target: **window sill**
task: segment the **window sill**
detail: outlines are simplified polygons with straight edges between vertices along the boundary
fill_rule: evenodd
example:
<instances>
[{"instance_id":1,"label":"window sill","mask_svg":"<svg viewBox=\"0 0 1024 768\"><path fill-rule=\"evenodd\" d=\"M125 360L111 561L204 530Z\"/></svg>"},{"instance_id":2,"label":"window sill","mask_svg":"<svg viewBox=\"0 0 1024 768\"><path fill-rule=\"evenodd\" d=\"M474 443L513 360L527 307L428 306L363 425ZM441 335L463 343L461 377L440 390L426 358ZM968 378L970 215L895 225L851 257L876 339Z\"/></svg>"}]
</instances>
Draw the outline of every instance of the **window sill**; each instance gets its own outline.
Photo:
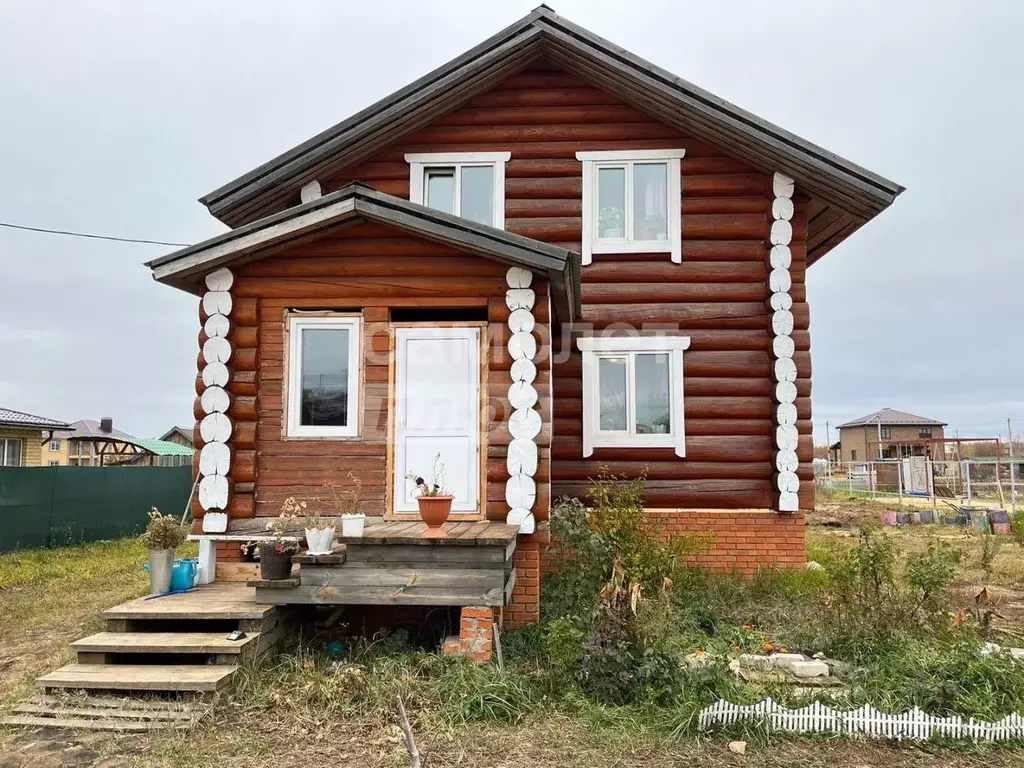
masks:
<instances>
[{"instance_id":1,"label":"window sill","mask_svg":"<svg viewBox=\"0 0 1024 768\"><path fill-rule=\"evenodd\" d=\"M331 435L327 434L321 435L295 435L287 434L282 436L283 441L309 441L332 442L350 442L357 441L362 442L364 438L360 435Z\"/></svg>"},{"instance_id":2,"label":"window sill","mask_svg":"<svg viewBox=\"0 0 1024 768\"><path fill-rule=\"evenodd\" d=\"M591 249L592 254L648 253L673 253L672 240L644 241L626 241L600 240L595 241Z\"/></svg>"}]
</instances>

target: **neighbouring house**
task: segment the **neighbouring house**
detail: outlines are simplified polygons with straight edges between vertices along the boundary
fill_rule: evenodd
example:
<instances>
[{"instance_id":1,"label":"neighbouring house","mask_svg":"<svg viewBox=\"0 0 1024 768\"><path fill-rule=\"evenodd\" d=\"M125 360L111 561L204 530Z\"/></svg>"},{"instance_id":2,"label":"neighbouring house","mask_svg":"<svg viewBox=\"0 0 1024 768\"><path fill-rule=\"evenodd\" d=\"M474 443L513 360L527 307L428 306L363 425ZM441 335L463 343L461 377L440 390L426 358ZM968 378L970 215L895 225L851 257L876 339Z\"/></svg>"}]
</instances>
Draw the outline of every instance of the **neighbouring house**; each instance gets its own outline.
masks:
<instances>
[{"instance_id":1,"label":"neighbouring house","mask_svg":"<svg viewBox=\"0 0 1024 768\"><path fill-rule=\"evenodd\" d=\"M646 506L670 533L711 533L709 549L694 559L703 566L749 574L764 566L801 567L805 560L803 512L813 508L810 339L805 270L892 203L902 187L757 117L623 50L543 7L397 92L202 198L209 211L232 230L147 263L156 280L199 297L197 532L206 563L240 556L232 537L260 530L287 497L311 498L352 471L363 483L362 509L369 515L396 521L415 519L416 503L407 472L427 473L440 452L455 499L453 517L470 540L495 520L519 529L508 555L516 570L490 605L510 604L504 618L515 624L539 617L538 579L552 499L583 495L603 466L622 478L646 475ZM296 586L294 602L346 602L346 591ZM410 605L432 592L423 584L401 593Z\"/></svg>"},{"instance_id":2,"label":"neighbouring house","mask_svg":"<svg viewBox=\"0 0 1024 768\"><path fill-rule=\"evenodd\" d=\"M158 438L161 441L169 441L188 448L194 448L193 437L194 427L178 426L174 426Z\"/></svg>"},{"instance_id":3,"label":"neighbouring house","mask_svg":"<svg viewBox=\"0 0 1024 768\"><path fill-rule=\"evenodd\" d=\"M840 441L832 447L839 463L866 462L876 459L894 459L912 457L927 457L944 461L945 455L943 440L946 423L936 420L889 408L885 408L839 426Z\"/></svg>"},{"instance_id":4,"label":"neighbouring house","mask_svg":"<svg viewBox=\"0 0 1024 768\"><path fill-rule=\"evenodd\" d=\"M54 466L75 466L90 467L113 466L178 466L192 463L194 450L190 444L186 445L180 440L171 440L140 438L114 428L112 418L106 417L99 420L80 420L67 425L65 430L55 431L50 439L43 446L42 464Z\"/></svg>"},{"instance_id":5,"label":"neighbouring house","mask_svg":"<svg viewBox=\"0 0 1024 768\"><path fill-rule=\"evenodd\" d=\"M52 443L56 431L69 428L67 423L10 409L0 408L0 467L31 467L46 466L49 462L44 460L43 451L44 444L48 446Z\"/></svg>"}]
</instances>

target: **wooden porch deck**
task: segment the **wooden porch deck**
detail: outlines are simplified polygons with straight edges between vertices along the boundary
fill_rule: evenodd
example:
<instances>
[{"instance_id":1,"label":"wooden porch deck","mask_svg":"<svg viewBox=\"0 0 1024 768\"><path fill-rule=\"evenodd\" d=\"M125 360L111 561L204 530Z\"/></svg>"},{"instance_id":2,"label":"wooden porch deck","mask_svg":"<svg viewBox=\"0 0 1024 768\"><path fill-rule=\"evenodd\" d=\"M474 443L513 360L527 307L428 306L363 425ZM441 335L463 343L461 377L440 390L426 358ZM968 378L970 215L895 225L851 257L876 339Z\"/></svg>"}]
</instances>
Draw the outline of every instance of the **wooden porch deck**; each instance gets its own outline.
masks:
<instances>
[{"instance_id":1,"label":"wooden porch deck","mask_svg":"<svg viewBox=\"0 0 1024 768\"><path fill-rule=\"evenodd\" d=\"M509 601L516 579L513 558L517 540L518 527L490 521L445 523L446 538L423 538L427 526L421 522L395 521L377 521L367 524L361 537L340 537L334 554L322 556L302 554L294 558L299 567L297 576L281 582L252 581L256 603L263 605L315 604L461 606L500 606Z\"/></svg>"}]
</instances>

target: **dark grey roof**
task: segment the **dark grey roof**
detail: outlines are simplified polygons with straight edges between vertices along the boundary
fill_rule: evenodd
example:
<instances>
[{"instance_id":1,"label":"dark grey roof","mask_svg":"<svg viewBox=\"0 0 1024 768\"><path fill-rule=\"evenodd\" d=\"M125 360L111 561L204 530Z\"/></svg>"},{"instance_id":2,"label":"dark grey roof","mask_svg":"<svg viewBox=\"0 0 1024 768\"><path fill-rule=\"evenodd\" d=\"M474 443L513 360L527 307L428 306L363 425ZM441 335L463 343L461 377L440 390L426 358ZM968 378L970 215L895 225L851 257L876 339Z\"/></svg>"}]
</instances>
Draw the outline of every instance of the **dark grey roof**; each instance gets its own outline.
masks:
<instances>
[{"instance_id":1,"label":"dark grey roof","mask_svg":"<svg viewBox=\"0 0 1024 768\"><path fill-rule=\"evenodd\" d=\"M191 443L193 439L193 427L177 425L172 427L156 440L165 441L176 432L186 438Z\"/></svg>"},{"instance_id":2,"label":"dark grey roof","mask_svg":"<svg viewBox=\"0 0 1024 768\"><path fill-rule=\"evenodd\" d=\"M813 197L809 212L808 254L813 261L892 203L903 187L754 115L646 61L557 15L548 6L543 6L453 60L360 112L201 198L212 214L231 226L238 226L293 204L302 185L358 163L377 150L418 129L544 56L664 122L697 138L717 144L731 154L768 173L781 172L795 179L799 189Z\"/></svg>"},{"instance_id":3,"label":"dark grey roof","mask_svg":"<svg viewBox=\"0 0 1024 768\"><path fill-rule=\"evenodd\" d=\"M889 426L946 426L945 422L927 418L889 408L885 408L855 420L839 425L838 429L856 426L872 426L876 425Z\"/></svg>"},{"instance_id":4,"label":"dark grey roof","mask_svg":"<svg viewBox=\"0 0 1024 768\"><path fill-rule=\"evenodd\" d=\"M65 429L69 426L67 423L10 409L0 408L0 426L33 428L38 428L42 430L61 429Z\"/></svg>"},{"instance_id":5,"label":"dark grey roof","mask_svg":"<svg viewBox=\"0 0 1024 768\"><path fill-rule=\"evenodd\" d=\"M79 420L70 424L70 430L60 435L68 439L95 440L108 440L136 444L137 438L129 434L112 428L109 432L102 430L100 420Z\"/></svg>"},{"instance_id":6,"label":"dark grey roof","mask_svg":"<svg viewBox=\"0 0 1024 768\"><path fill-rule=\"evenodd\" d=\"M398 228L428 240L444 243L469 253L544 274L550 281L556 314L561 322L572 322L580 311L579 256L572 251L443 212L384 193L362 184L352 183L335 192L259 220L148 262L156 280L196 294L200 294L202 278L212 270L241 259L250 260L317 232L351 220L368 219Z\"/></svg>"}]
</instances>

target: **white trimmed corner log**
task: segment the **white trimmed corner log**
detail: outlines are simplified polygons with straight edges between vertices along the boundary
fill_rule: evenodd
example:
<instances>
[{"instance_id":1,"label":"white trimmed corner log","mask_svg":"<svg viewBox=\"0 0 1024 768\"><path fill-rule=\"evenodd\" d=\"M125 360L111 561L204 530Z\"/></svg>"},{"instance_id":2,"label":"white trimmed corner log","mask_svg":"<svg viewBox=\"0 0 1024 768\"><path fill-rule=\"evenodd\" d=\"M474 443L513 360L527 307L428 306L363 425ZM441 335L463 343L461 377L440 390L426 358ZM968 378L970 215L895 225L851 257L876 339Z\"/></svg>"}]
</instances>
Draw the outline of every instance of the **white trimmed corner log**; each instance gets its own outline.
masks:
<instances>
[{"instance_id":1,"label":"white trimmed corner log","mask_svg":"<svg viewBox=\"0 0 1024 768\"><path fill-rule=\"evenodd\" d=\"M536 484L533 478L538 468L539 450L535 442L543 427L539 412L535 409L539 396L534 384L537 374L534 361L537 351L537 343L533 334L535 319L532 313L537 294L530 288L534 277L529 270L514 266L506 272L506 305L510 311L508 325L512 333L509 339L507 351L513 361L508 398L512 411L509 416L508 427L513 439L508 446L507 457L508 480L506 484L505 500L510 510L506 518L507 524L518 526L520 534L528 535L535 531L535 518L531 510L536 502Z\"/></svg>"},{"instance_id":2,"label":"white trimmed corner log","mask_svg":"<svg viewBox=\"0 0 1024 768\"><path fill-rule=\"evenodd\" d=\"M796 512L799 508L798 448L799 434L797 427L796 389L797 369L794 360L795 345L792 336L794 329L793 302L790 293L792 286L792 252L790 247L793 231L791 220L795 211L792 199L795 189L794 179L777 172L772 181L773 199L771 208L772 220L769 238L771 246L769 257L771 271L768 280L770 295L768 306L771 312L772 353L775 358L773 373L775 384L774 392L776 402L775 421L776 425L774 462L775 482L778 492L778 512Z\"/></svg>"},{"instance_id":3,"label":"white trimmed corner log","mask_svg":"<svg viewBox=\"0 0 1024 768\"><path fill-rule=\"evenodd\" d=\"M232 353L232 344L227 340L231 327L232 296L229 292L235 280L232 271L222 267L205 276L207 290L202 299L202 309L208 315L203 327L207 337L202 349L203 367L201 373L205 388L199 399L204 415L200 423L200 432L204 445L200 452L198 496L199 503L204 511L202 527L205 533L222 533L227 531L228 521L227 509L229 501L231 454L229 443L232 433L232 423L226 412L230 406L230 397L226 389L230 379L230 372L227 365ZM201 553L201 561L205 561L204 583L213 582L215 563L215 546L208 546Z\"/></svg>"},{"instance_id":4,"label":"white trimmed corner log","mask_svg":"<svg viewBox=\"0 0 1024 768\"><path fill-rule=\"evenodd\" d=\"M322 195L322 187L318 180L313 180L303 185L300 189L300 202L304 204L320 198Z\"/></svg>"}]
</instances>

